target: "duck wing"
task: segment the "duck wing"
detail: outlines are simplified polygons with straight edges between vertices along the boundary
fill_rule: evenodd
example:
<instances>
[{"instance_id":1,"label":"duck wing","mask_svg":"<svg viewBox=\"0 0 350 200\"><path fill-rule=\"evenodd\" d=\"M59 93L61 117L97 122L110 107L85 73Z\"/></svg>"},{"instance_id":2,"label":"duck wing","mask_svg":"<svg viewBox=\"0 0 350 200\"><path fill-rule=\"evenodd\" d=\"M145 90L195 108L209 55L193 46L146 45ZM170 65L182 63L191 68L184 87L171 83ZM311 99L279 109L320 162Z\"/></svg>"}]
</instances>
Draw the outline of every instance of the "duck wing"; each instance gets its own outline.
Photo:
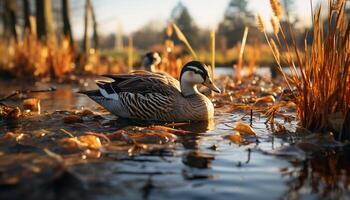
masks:
<instances>
[{"instance_id":1,"label":"duck wing","mask_svg":"<svg viewBox=\"0 0 350 200\"><path fill-rule=\"evenodd\" d=\"M131 74L119 75L103 75L106 77L110 78L114 80L114 82L110 82L98 81L97 83L99 87L102 86L102 88L108 91L108 93L116 93L125 92L143 94L155 93L159 93L163 95L169 95L181 92L180 91L180 86L179 81L172 77L166 74L162 73L155 73L144 71L138 71Z\"/></svg>"}]
</instances>

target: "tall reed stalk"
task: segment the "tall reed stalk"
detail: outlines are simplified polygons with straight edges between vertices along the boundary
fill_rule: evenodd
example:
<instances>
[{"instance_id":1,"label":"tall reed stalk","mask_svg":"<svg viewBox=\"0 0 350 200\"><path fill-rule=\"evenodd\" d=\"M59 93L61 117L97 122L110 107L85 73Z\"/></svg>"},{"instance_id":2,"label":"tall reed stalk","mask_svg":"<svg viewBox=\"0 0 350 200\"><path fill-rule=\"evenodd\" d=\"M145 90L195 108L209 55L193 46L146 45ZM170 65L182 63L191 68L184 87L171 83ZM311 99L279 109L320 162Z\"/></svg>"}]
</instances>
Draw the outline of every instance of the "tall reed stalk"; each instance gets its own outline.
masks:
<instances>
[{"instance_id":1,"label":"tall reed stalk","mask_svg":"<svg viewBox=\"0 0 350 200\"><path fill-rule=\"evenodd\" d=\"M243 56L246 44L249 28L247 27L245 27L243 36L241 45L239 54L238 61L236 69L236 80L240 81L241 79L241 71L243 67Z\"/></svg>"},{"instance_id":2,"label":"tall reed stalk","mask_svg":"<svg viewBox=\"0 0 350 200\"><path fill-rule=\"evenodd\" d=\"M133 40L132 36L129 36L128 41L128 70L130 73L133 69Z\"/></svg>"},{"instance_id":3,"label":"tall reed stalk","mask_svg":"<svg viewBox=\"0 0 350 200\"><path fill-rule=\"evenodd\" d=\"M215 69L216 57L215 53L216 47L216 43L215 39L216 39L215 35L215 31L211 31L210 35L211 41L211 74L213 81L214 79L214 73Z\"/></svg>"}]
</instances>

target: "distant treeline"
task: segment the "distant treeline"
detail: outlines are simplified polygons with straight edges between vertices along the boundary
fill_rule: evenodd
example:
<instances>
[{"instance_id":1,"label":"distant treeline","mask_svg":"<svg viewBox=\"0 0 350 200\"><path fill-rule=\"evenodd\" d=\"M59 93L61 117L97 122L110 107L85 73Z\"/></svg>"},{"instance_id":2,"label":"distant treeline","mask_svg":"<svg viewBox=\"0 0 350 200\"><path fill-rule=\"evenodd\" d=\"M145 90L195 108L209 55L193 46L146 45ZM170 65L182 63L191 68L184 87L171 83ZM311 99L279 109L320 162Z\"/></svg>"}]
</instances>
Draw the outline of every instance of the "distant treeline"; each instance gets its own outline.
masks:
<instances>
[{"instance_id":1,"label":"distant treeline","mask_svg":"<svg viewBox=\"0 0 350 200\"><path fill-rule=\"evenodd\" d=\"M121 33L106 35L99 35L97 16L95 14L92 0L59 0L55 1L49 0L0 0L1 28L2 37L16 41L27 32L35 32L40 40L46 40L52 38L62 38L62 36L69 38L72 47L80 46L81 52L86 53L91 47L95 48L110 49L120 49L126 44L129 37ZM247 0L231 0L223 14L223 19L219 24L216 31L217 37L217 49L223 52L233 47L241 41L245 27L249 27L248 43L264 43L263 35L258 32L255 18L256 14L249 10ZM185 5L179 2L173 9L169 17L169 22L173 22L177 24L186 36L193 47L199 50L207 49L210 45L210 30L200 29L196 24ZM133 42L134 46L138 49L147 50L156 45L162 44L165 39L169 39L166 33L166 27L159 28L159 24L149 23L132 34ZM74 13L76 8L71 8L71 2L81 4L84 11L84 34L82 40L81 38L74 40L73 36L74 28L71 24L71 17ZM295 10L295 1L291 0L284 0L282 1L285 12L284 17L281 22L281 26L289 26L287 21L291 22L293 25L298 24L300 20L293 11ZM307 31L301 28L293 30L293 34L300 38L297 42L302 44ZM175 36L171 38L175 44L181 44ZM286 33L287 40L291 41L291 34ZM313 35L309 35L307 39L311 40ZM346 9L349 14L350 9Z\"/></svg>"}]
</instances>

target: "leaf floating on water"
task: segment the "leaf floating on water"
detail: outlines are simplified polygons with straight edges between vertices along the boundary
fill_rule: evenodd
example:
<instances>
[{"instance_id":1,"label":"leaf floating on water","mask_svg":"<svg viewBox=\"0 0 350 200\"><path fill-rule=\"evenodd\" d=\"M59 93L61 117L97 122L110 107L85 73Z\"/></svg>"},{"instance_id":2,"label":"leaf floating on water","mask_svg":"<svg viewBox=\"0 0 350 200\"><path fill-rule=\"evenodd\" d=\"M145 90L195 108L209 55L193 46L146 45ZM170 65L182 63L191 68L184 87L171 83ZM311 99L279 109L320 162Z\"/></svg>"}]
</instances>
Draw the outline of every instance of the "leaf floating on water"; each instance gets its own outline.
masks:
<instances>
[{"instance_id":1,"label":"leaf floating on water","mask_svg":"<svg viewBox=\"0 0 350 200\"><path fill-rule=\"evenodd\" d=\"M274 103L275 101L275 97L273 95L269 95L267 96L266 96L258 98L255 100L255 104L259 103L263 103L267 104L270 103Z\"/></svg>"},{"instance_id":2,"label":"leaf floating on water","mask_svg":"<svg viewBox=\"0 0 350 200\"><path fill-rule=\"evenodd\" d=\"M241 144L242 140L241 136L239 132L237 132L235 133L230 135L226 137L228 139L232 142L237 144Z\"/></svg>"},{"instance_id":3,"label":"leaf floating on water","mask_svg":"<svg viewBox=\"0 0 350 200\"><path fill-rule=\"evenodd\" d=\"M87 148L92 149L100 149L102 146L101 142L99 138L100 137L97 137L93 135L82 135L84 136L79 136L78 139L79 141L85 145L86 145Z\"/></svg>"},{"instance_id":4,"label":"leaf floating on water","mask_svg":"<svg viewBox=\"0 0 350 200\"><path fill-rule=\"evenodd\" d=\"M30 99L25 99L23 102L23 109L25 110L29 110L31 112L38 112L36 113L40 114L41 108L40 104L40 100L36 98L28 98Z\"/></svg>"},{"instance_id":5,"label":"leaf floating on water","mask_svg":"<svg viewBox=\"0 0 350 200\"><path fill-rule=\"evenodd\" d=\"M164 131L158 129L158 131L155 131L151 129L147 129L141 128L136 131L132 132L132 130L128 131L124 130L117 131L117 132L111 135L107 135L110 140L119 140L133 143L152 144L163 144L173 142L177 139L177 136L171 133Z\"/></svg>"},{"instance_id":6,"label":"leaf floating on water","mask_svg":"<svg viewBox=\"0 0 350 200\"><path fill-rule=\"evenodd\" d=\"M237 122L235 126L234 130L241 132L239 133L244 133L250 135L256 135L256 134L252 127L247 124L241 122Z\"/></svg>"},{"instance_id":7,"label":"leaf floating on water","mask_svg":"<svg viewBox=\"0 0 350 200\"><path fill-rule=\"evenodd\" d=\"M151 126L149 129L153 130L157 130L170 132L183 134L190 133L192 132L189 131L176 129L164 126L156 125L155 126Z\"/></svg>"},{"instance_id":8,"label":"leaf floating on water","mask_svg":"<svg viewBox=\"0 0 350 200\"><path fill-rule=\"evenodd\" d=\"M99 150L102 146L102 144L99 138L93 135L84 135L82 136L70 138L65 138L60 141L64 149L71 151L76 151L82 149L88 149Z\"/></svg>"}]
</instances>

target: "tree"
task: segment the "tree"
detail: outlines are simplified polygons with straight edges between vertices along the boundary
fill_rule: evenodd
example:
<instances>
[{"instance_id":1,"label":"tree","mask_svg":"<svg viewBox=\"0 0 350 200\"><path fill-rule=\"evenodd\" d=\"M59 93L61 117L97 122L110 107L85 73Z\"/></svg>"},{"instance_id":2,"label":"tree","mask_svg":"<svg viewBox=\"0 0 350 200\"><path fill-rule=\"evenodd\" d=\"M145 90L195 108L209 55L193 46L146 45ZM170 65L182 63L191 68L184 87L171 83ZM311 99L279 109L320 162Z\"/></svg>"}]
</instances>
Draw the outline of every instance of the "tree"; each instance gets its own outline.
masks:
<instances>
[{"instance_id":1,"label":"tree","mask_svg":"<svg viewBox=\"0 0 350 200\"><path fill-rule=\"evenodd\" d=\"M89 10L91 2L90 0L86 0L85 8L84 21L84 28L83 45L83 51L85 54L85 56L88 56L89 51L90 47L90 42L88 30L89 22L89 14L90 10Z\"/></svg>"},{"instance_id":2,"label":"tree","mask_svg":"<svg viewBox=\"0 0 350 200\"><path fill-rule=\"evenodd\" d=\"M200 44L197 39L199 34L198 33L199 29L198 28L194 22L187 8L180 2L179 2L172 11L171 16L171 21L175 23L181 30L183 32L190 43L194 48L197 48ZM173 40L175 44L179 44L181 43L174 34L173 36Z\"/></svg>"},{"instance_id":3,"label":"tree","mask_svg":"<svg viewBox=\"0 0 350 200\"><path fill-rule=\"evenodd\" d=\"M42 40L52 39L54 37L52 25L53 24L52 17L52 7L51 0L36 0L36 17L37 31L38 37Z\"/></svg>"},{"instance_id":4,"label":"tree","mask_svg":"<svg viewBox=\"0 0 350 200\"><path fill-rule=\"evenodd\" d=\"M22 0L23 5L23 9L24 25L24 32L28 31L31 32L31 28L30 15L30 5L29 0Z\"/></svg>"},{"instance_id":5,"label":"tree","mask_svg":"<svg viewBox=\"0 0 350 200\"><path fill-rule=\"evenodd\" d=\"M86 56L88 56L88 52L91 47L89 33L89 26L92 19L93 27L93 34L94 48L97 49L99 48L99 39L97 27L97 22L93 7L91 0L86 0L85 8L84 23L84 29L83 48L84 53L85 51Z\"/></svg>"},{"instance_id":6,"label":"tree","mask_svg":"<svg viewBox=\"0 0 350 200\"><path fill-rule=\"evenodd\" d=\"M159 27L154 26L154 22L150 22L148 23L140 29L133 33L133 38L135 47L145 50L149 49L153 46L162 42L161 39L163 34L161 30L157 29Z\"/></svg>"},{"instance_id":7,"label":"tree","mask_svg":"<svg viewBox=\"0 0 350 200\"><path fill-rule=\"evenodd\" d=\"M3 16L4 22L4 28L5 36L8 37L13 38L16 42L17 40L17 34L16 27L17 21L16 12L17 5L16 1L6 0L3 2L4 6Z\"/></svg>"},{"instance_id":8,"label":"tree","mask_svg":"<svg viewBox=\"0 0 350 200\"><path fill-rule=\"evenodd\" d=\"M226 42L226 46L231 47L237 43L241 41L244 29L247 26L251 26L249 34L250 36L255 35L258 39L259 37L257 33L259 32L254 29L255 25L255 21L254 17L248 9L247 6L247 0L231 0L228 5L225 12L224 17L218 28L218 35L221 39L220 40Z\"/></svg>"},{"instance_id":9,"label":"tree","mask_svg":"<svg viewBox=\"0 0 350 200\"><path fill-rule=\"evenodd\" d=\"M99 48L99 38L98 34L97 21L94 10L92 3L90 3L90 11L92 19L93 25L93 34L94 48L97 49Z\"/></svg>"},{"instance_id":10,"label":"tree","mask_svg":"<svg viewBox=\"0 0 350 200\"><path fill-rule=\"evenodd\" d=\"M72 48L73 46L74 48L74 42L72 34L72 32L70 20L70 0L62 0L62 10L63 28L63 32L66 38L67 37L69 40Z\"/></svg>"}]
</instances>

